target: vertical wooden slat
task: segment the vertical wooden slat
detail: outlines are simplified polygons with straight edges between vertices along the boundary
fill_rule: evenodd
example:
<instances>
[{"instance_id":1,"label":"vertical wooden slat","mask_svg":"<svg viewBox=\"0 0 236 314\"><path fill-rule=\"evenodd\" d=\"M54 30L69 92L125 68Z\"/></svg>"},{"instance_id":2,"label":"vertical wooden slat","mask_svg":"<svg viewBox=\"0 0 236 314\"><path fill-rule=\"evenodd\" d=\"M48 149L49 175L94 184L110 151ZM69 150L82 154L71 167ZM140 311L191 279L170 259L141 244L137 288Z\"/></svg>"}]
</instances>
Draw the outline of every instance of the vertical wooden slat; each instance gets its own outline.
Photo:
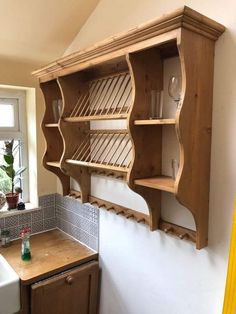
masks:
<instances>
[{"instance_id":1,"label":"vertical wooden slat","mask_svg":"<svg viewBox=\"0 0 236 314\"><path fill-rule=\"evenodd\" d=\"M86 137L86 149L82 155L78 155L77 158L77 160L82 160L87 159L89 158L90 146L91 148L90 143L90 142L92 138L91 134L87 134L89 135L87 139ZM99 134L97 134L93 137L95 137L93 140L94 142L97 141L96 146L99 141Z\"/></svg>"},{"instance_id":2,"label":"vertical wooden slat","mask_svg":"<svg viewBox=\"0 0 236 314\"><path fill-rule=\"evenodd\" d=\"M112 149L114 145L113 145L108 149L107 150L107 151L101 162L101 163L105 163L104 162ZM109 142L107 144L107 149L108 147L108 146L114 138L115 136L115 132L110 138Z\"/></svg>"},{"instance_id":3,"label":"vertical wooden slat","mask_svg":"<svg viewBox=\"0 0 236 314\"><path fill-rule=\"evenodd\" d=\"M81 109L86 108L87 105L90 100L91 96L89 98L89 94L90 93L86 92L85 93L83 100L76 111L74 115L75 116L81 115L79 114L80 112L80 110L83 110ZM91 90L91 94L90 95L94 92L96 86L95 83ZM85 99L85 104L84 102Z\"/></svg>"},{"instance_id":4,"label":"vertical wooden slat","mask_svg":"<svg viewBox=\"0 0 236 314\"><path fill-rule=\"evenodd\" d=\"M114 143L116 142L117 138L117 134L114 133L113 135L115 136L112 137L112 141L114 138L114 141L112 145L110 145L111 146L107 148L107 151L105 156L104 156L102 161L101 162L101 163L105 163L106 158L107 158L112 150L113 148L114 150ZM110 140L109 144L112 142ZM118 136L119 138L119 135Z\"/></svg>"},{"instance_id":5,"label":"vertical wooden slat","mask_svg":"<svg viewBox=\"0 0 236 314\"><path fill-rule=\"evenodd\" d=\"M84 116L89 115L91 115L93 111L96 107L96 105L99 100L100 99L106 85L106 80L100 80L98 81L99 83L99 89L95 96L95 98L94 98L90 101L90 105L88 106L86 110L83 114Z\"/></svg>"},{"instance_id":6,"label":"vertical wooden slat","mask_svg":"<svg viewBox=\"0 0 236 314\"><path fill-rule=\"evenodd\" d=\"M100 138L100 144L97 150L93 156L92 157L93 162L97 162L98 158L96 158L97 154L99 154L100 151L106 140L109 138L110 134L103 133ZM103 136L104 134L104 138ZM103 153L103 150L102 151Z\"/></svg>"},{"instance_id":7,"label":"vertical wooden slat","mask_svg":"<svg viewBox=\"0 0 236 314\"><path fill-rule=\"evenodd\" d=\"M76 155L81 151L83 150L86 142L86 138L85 139L85 140L81 142L81 143L76 150L72 156L72 159L76 159ZM89 136L87 133L86 137L87 137Z\"/></svg>"},{"instance_id":8,"label":"vertical wooden slat","mask_svg":"<svg viewBox=\"0 0 236 314\"><path fill-rule=\"evenodd\" d=\"M84 106L79 115L79 116L83 116L86 115L86 114L90 108L90 104L93 103L94 99L98 99L96 98L99 97L100 91L102 84L102 82L101 81L97 81L97 82L92 93L91 94L89 98L88 96L88 101L89 101L87 106ZM97 89L97 93L96 91Z\"/></svg>"},{"instance_id":9,"label":"vertical wooden slat","mask_svg":"<svg viewBox=\"0 0 236 314\"><path fill-rule=\"evenodd\" d=\"M130 86L129 92L128 92L125 100L119 111L119 114L122 113L122 112L125 107L125 106L127 103L130 97L132 89L132 86ZM130 108L130 104L128 104L127 108L126 113L128 113Z\"/></svg>"},{"instance_id":10,"label":"vertical wooden slat","mask_svg":"<svg viewBox=\"0 0 236 314\"><path fill-rule=\"evenodd\" d=\"M106 81L106 84L103 91L103 95L95 111L96 112L92 114L95 115L99 112L98 111L101 107L102 105L102 107L101 111L100 116L104 109L104 103L103 103L105 98L107 94L107 91L111 85L112 81L111 79L110 79ZM107 87L108 84L108 89Z\"/></svg>"},{"instance_id":11,"label":"vertical wooden slat","mask_svg":"<svg viewBox=\"0 0 236 314\"><path fill-rule=\"evenodd\" d=\"M121 87L124 80L124 76L122 79L121 75L117 81L116 86L117 87L118 87L116 92L112 93L112 97L113 95L112 99L108 100L110 101L110 104L107 110L106 114L108 114L110 110L111 110L113 105L118 93L119 93L120 87ZM114 89L115 91L115 88Z\"/></svg>"},{"instance_id":12,"label":"vertical wooden slat","mask_svg":"<svg viewBox=\"0 0 236 314\"><path fill-rule=\"evenodd\" d=\"M99 162L100 157L101 158L108 146L111 142L115 135L116 134L108 134L108 140L104 147L103 146L103 150L102 150L97 158L97 162ZM105 138L104 142L104 144L106 140Z\"/></svg>"},{"instance_id":13,"label":"vertical wooden slat","mask_svg":"<svg viewBox=\"0 0 236 314\"><path fill-rule=\"evenodd\" d=\"M81 103L81 98L83 103L83 99L87 96L82 94L81 94L75 105L72 110L70 114L70 117L74 116L74 114L77 110Z\"/></svg>"},{"instance_id":14,"label":"vertical wooden slat","mask_svg":"<svg viewBox=\"0 0 236 314\"><path fill-rule=\"evenodd\" d=\"M80 111L84 109L82 108L85 108L89 101L89 97L87 93L86 92L81 102L74 113L73 114L74 118L75 117L80 115Z\"/></svg>"},{"instance_id":15,"label":"vertical wooden slat","mask_svg":"<svg viewBox=\"0 0 236 314\"><path fill-rule=\"evenodd\" d=\"M109 107L110 101L111 98L114 90L116 86L118 81L118 77L117 76L112 79L112 83L106 94L106 98L104 100L104 110L103 114L107 114L107 108Z\"/></svg>"},{"instance_id":16,"label":"vertical wooden slat","mask_svg":"<svg viewBox=\"0 0 236 314\"><path fill-rule=\"evenodd\" d=\"M131 146L124 158L120 164L120 166L124 166L123 165L130 153L132 149L132 148Z\"/></svg>"},{"instance_id":17,"label":"vertical wooden slat","mask_svg":"<svg viewBox=\"0 0 236 314\"><path fill-rule=\"evenodd\" d=\"M124 146L123 144L123 149L121 149L121 150L118 155L118 156L113 163L114 166L122 155L124 151L126 148L126 146L129 140L129 138L127 138L127 134L126 133L120 142L119 145L121 148L121 143L122 145L124 139L126 139L126 142Z\"/></svg>"},{"instance_id":18,"label":"vertical wooden slat","mask_svg":"<svg viewBox=\"0 0 236 314\"><path fill-rule=\"evenodd\" d=\"M88 144L89 142L89 138L90 136L89 133L83 141L83 144L82 149L78 150L77 148L76 153L75 155L74 153L74 157L71 158L73 159L79 160L82 158L80 157L84 155L82 154L86 154L87 150L90 148Z\"/></svg>"},{"instance_id":19,"label":"vertical wooden slat","mask_svg":"<svg viewBox=\"0 0 236 314\"><path fill-rule=\"evenodd\" d=\"M118 134L116 138L114 143L113 144L113 150L114 150L112 154L106 163L107 164L109 164L110 163L112 159L115 155L117 151L115 148L115 146L117 142L118 141L121 134Z\"/></svg>"},{"instance_id":20,"label":"vertical wooden slat","mask_svg":"<svg viewBox=\"0 0 236 314\"><path fill-rule=\"evenodd\" d=\"M112 110L112 114L116 113L116 111L118 111L119 106L122 99L128 86L130 81L128 75L125 76L125 77L127 81L125 82L124 83L121 90L121 94L118 99L117 103L114 107L113 112Z\"/></svg>"}]
</instances>

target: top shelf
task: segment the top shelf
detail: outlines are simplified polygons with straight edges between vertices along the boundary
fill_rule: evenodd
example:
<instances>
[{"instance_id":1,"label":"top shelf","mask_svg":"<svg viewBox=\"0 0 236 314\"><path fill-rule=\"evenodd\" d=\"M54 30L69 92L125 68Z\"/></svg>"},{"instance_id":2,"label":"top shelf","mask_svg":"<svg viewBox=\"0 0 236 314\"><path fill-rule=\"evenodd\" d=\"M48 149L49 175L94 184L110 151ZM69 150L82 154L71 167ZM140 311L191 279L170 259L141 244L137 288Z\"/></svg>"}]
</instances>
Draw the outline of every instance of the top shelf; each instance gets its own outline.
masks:
<instances>
[{"instance_id":1,"label":"top shelf","mask_svg":"<svg viewBox=\"0 0 236 314\"><path fill-rule=\"evenodd\" d=\"M134 125L165 125L169 124L174 125L176 124L176 119L150 119L148 120L136 120L134 121Z\"/></svg>"}]
</instances>

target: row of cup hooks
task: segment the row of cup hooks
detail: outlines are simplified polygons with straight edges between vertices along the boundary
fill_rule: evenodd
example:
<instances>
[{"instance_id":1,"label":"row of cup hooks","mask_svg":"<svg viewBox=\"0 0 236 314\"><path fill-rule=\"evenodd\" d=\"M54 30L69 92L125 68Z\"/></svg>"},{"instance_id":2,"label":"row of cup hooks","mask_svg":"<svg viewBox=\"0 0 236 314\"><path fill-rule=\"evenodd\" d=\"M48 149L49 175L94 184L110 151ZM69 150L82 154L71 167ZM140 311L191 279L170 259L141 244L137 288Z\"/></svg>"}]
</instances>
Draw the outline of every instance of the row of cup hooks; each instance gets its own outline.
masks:
<instances>
[{"instance_id":1,"label":"row of cup hooks","mask_svg":"<svg viewBox=\"0 0 236 314\"><path fill-rule=\"evenodd\" d=\"M172 227L170 226L168 227L163 229L164 232L167 233L173 233L177 235L181 240L184 239L185 239L189 238L189 234L185 232L186 233L176 234L178 233L174 231L176 230Z\"/></svg>"},{"instance_id":2,"label":"row of cup hooks","mask_svg":"<svg viewBox=\"0 0 236 314\"><path fill-rule=\"evenodd\" d=\"M120 174L116 174L113 172L106 173L105 171L104 171L95 170L91 171L91 174L95 173L93 174L103 175L109 177L114 177L116 179L124 179L124 175Z\"/></svg>"},{"instance_id":3,"label":"row of cup hooks","mask_svg":"<svg viewBox=\"0 0 236 314\"><path fill-rule=\"evenodd\" d=\"M96 201L91 202L92 205L96 204L98 208L103 208L107 210L108 211L113 211L117 214L115 215L121 215L127 218L127 219L131 218L135 220L139 223L146 223L146 222L145 218L138 218L132 213L126 213L126 211L121 209L122 210L118 210L114 207L116 206L107 207L107 205L103 203L101 204L100 204Z\"/></svg>"},{"instance_id":4,"label":"row of cup hooks","mask_svg":"<svg viewBox=\"0 0 236 314\"><path fill-rule=\"evenodd\" d=\"M131 219L130 218L135 220L139 223L143 223L146 224L146 222L145 218L140 218L136 217L133 213L126 213L126 211L124 210L118 210L113 206L107 207L107 205L103 203L99 204L100 203L96 201L92 201L91 204L91 205L95 205L99 208L103 208L107 210L108 211L113 211L117 214L115 215L121 215L127 218L127 219ZM172 233L178 236L180 240L184 239L188 239L189 238L189 234L187 232L179 234L174 230L176 229L171 226L164 228L163 230L166 234L171 233ZM79 195L75 197L80 199L80 195Z\"/></svg>"}]
</instances>

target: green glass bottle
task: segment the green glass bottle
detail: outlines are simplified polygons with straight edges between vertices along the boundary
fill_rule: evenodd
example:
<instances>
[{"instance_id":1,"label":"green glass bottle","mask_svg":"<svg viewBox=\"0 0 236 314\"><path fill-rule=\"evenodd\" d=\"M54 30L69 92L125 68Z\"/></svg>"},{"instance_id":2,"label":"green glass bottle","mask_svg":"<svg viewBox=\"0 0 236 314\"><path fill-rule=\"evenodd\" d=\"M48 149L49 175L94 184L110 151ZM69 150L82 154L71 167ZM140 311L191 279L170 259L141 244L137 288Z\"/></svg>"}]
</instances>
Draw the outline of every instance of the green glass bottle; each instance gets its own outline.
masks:
<instances>
[{"instance_id":1,"label":"green glass bottle","mask_svg":"<svg viewBox=\"0 0 236 314\"><path fill-rule=\"evenodd\" d=\"M30 244L30 239L29 241L30 235L30 229L27 227L26 227L21 230L21 237L22 241L21 250L21 257L23 261L29 261L31 259Z\"/></svg>"}]
</instances>

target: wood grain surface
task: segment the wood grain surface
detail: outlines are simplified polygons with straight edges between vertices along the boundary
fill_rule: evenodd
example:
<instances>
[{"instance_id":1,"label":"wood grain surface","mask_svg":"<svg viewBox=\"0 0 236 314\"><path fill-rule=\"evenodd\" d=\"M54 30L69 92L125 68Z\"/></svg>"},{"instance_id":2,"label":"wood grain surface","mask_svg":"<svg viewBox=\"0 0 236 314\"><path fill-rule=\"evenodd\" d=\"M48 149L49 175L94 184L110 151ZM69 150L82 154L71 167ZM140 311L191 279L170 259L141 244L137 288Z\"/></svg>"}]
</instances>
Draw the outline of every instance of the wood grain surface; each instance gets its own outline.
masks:
<instances>
[{"instance_id":1,"label":"wood grain surface","mask_svg":"<svg viewBox=\"0 0 236 314\"><path fill-rule=\"evenodd\" d=\"M45 278L69 268L79 265L92 260L97 260L98 254L78 242L64 233L58 230L54 230L31 236L30 240L32 257L30 261L21 261L21 240L13 241L10 247L0 249L0 254L2 254L17 273L21 280L22 284L29 284L38 280Z\"/></svg>"}]
</instances>

